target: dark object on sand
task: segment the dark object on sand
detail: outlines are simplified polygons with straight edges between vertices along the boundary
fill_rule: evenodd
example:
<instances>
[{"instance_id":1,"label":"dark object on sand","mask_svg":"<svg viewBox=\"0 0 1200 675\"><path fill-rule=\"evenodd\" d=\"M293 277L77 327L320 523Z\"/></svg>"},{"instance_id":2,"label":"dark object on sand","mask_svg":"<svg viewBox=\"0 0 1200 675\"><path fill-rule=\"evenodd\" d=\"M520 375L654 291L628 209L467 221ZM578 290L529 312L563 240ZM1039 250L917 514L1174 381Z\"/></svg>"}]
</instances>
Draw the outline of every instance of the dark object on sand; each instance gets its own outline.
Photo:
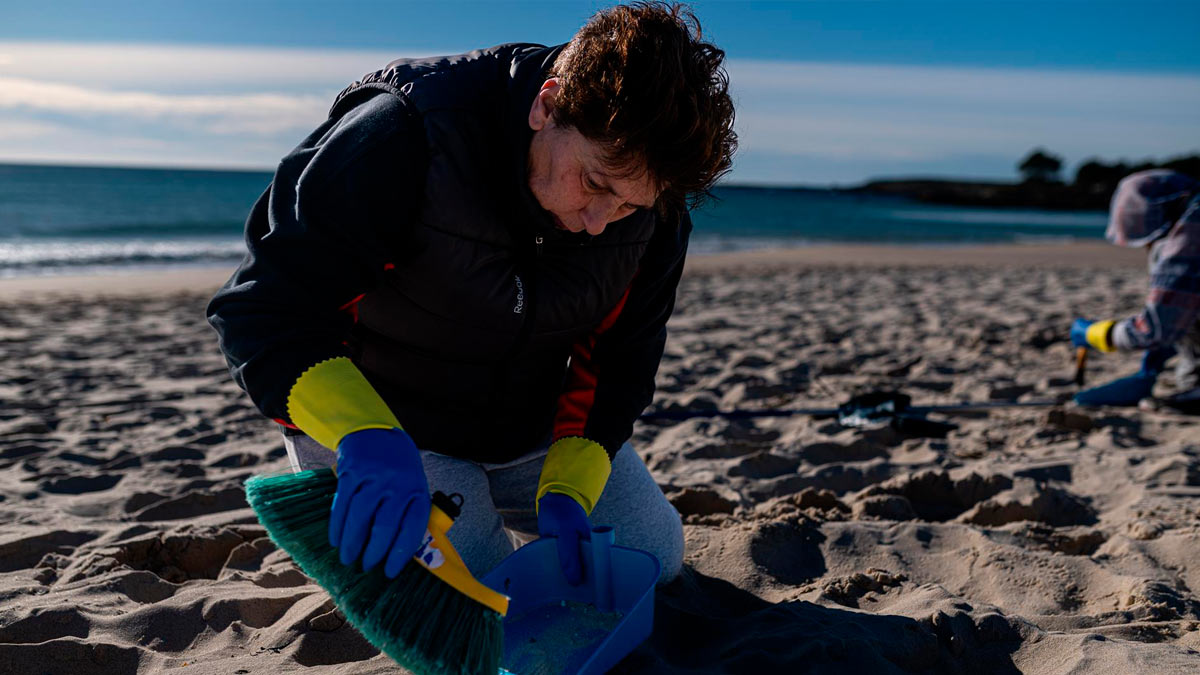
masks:
<instances>
[{"instance_id":1,"label":"dark object on sand","mask_svg":"<svg viewBox=\"0 0 1200 675\"><path fill-rule=\"evenodd\" d=\"M837 420L842 426L861 428L879 428L887 425L899 432L913 436L943 438L951 431L957 428L956 424L927 420L924 412L917 412L911 406L911 398L905 394L889 391L876 391L855 396L837 408Z\"/></svg>"},{"instance_id":2,"label":"dark object on sand","mask_svg":"<svg viewBox=\"0 0 1200 675\"><path fill-rule=\"evenodd\" d=\"M444 535L461 507L440 491L433 496L433 509L424 545L394 579L386 577L383 564L364 572L358 562L343 566L337 549L329 544L328 533L331 508L338 481L331 468L276 476L254 476L246 482L247 499L272 540L295 560L302 570L328 592L339 609L369 642L418 675L496 675L504 650L502 618L509 600L471 577Z\"/></svg>"},{"instance_id":3,"label":"dark object on sand","mask_svg":"<svg viewBox=\"0 0 1200 675\"><path fill-rule=\"evenodd\" d=\"M978 403L965 403L929 406L911 406L911 396L895 391L884 390L869 392L855 396L836 408L802 408L722 411L718 410L667 410L642 414L640 420L654 422L671 422L697 418L743 419L805 415L821 418L835 418L843 427L874 428L889 426L902 433L916 436L943 437L958 425L925 419L927 414L978 411L996 408L1025 407L1047 407L1059 405L1058 401L1045 400L1022 402L1001 401Z\"/></svg>"}]
</instances>

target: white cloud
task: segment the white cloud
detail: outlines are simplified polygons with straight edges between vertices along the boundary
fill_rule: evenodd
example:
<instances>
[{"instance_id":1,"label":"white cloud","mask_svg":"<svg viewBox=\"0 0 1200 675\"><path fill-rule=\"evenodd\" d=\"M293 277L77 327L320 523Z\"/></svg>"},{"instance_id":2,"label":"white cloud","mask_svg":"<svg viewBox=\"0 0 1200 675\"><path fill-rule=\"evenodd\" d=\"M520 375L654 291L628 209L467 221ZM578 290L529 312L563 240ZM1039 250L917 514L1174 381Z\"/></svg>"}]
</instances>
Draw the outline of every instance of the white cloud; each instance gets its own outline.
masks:
<instances>
[{"instance_id":1,"label":"white cloud","mask_svg":"<svg viewBox=\"0 0 1200 675\"><path fill-rule=\"evenodd\" d=\"M0 120L0 142L10 141L40 139L49 137L57 131L58 127L50 123L32 121Z\"/></svg>"},{"instance_id":2,"label":"white cloud","mask_svg":"<svg viewBox=\"0 0 1200 675\"><path fill-rule=\"evenodd\" d=\"M257 94L225 94L207 95L165 94L137 91L108 91L75 85L0 77L0 110L17 110L31 114L48 113L80 117L115 116L134 124L147 120L186 123L194 126L199 132L218 133L274 134L283 131L309 129L320 122L328 104L328 98L311 95Z\"/></svg>"},{"instance_id":3,"label":"white cloud","mask_svg":"<svg viewBox=\"0 0 1200 675\"><path fill-rule=\"evenodd\" d=\"M295 48L230 46L31 42L0 41L0 76L80 84L102 89L127 89L164 92L172 91L209 92L265 89L272 91L337 91L364 74L380 68L393 59L421 54L374 50L302 49Z\"/></svg>"},{"instance_id":4,"label":"white cloud","mask_svg":"<svg viewBox=\"0 0 1200 675\"><path fill-rule=\"evenodd\" d=\"M1200 76L1095 72L749 61L729 62L743 158L735 170L734 180L789 180L793 166L812 167L802 179L819 182L822 161L846 175L892 173L905 165L958 167L952 162L985 162L992 172L1005 171L1032 146L1043 145L1072 163L1094 154L1108 159L1158 157L1200 150ZM91 44L0 41L0 160L34 157L70 159L72 151L89 161L271 166L322 120L334 95L348 83L398 57L420 55L386 51L247 47Z\"/></svg>"},{"instance_id":5,"label":"white cloud","mask_svg":"<svg viewBox=\"0 0 1200 675\"><path fill-rule=\"evenodd\" d=\"M205 135L201 143L194 136L183 137L178 134L148 135L135 128L107 130L103 133L72 123L39 122L36 126L37 135L20 133L27 130L23 124L13 124L0 120L0 161L75 164L93 164L143 166L198 166L263 169L272 165L286 150L279 151L280 141L241 136L223 136ZM4 132L11 128L19 132L11 135Z\"/></svg>"},{"instance_id":6,"label":"white cloud","mask_svg":"<svg viewBox=\"0 0 1200 675\"><path fill-rule=\"evenodd\" d=\"M0 41L0 160L69 161L109 163L197 164L270 167L323 119L336 92L362 75L402 55L390 52L240 47L43 43Z\"/></svg>"},{"instance_id":7,"label":"white cloud","mask_svg":"<svg viewBox=\"0 0 1200 675\"><path fill-rule=\"evenodd\" d=\"M1090 156L1139 158L1165 156L1200 150L1200 77L1099 72L743 61L729 63L732 90L738 105L738 128L743 159L738 168L738 180L762 180L789 155L810 166L819 167L823 158L843 172L850 161L863 166L862 175L894 172L907 161L915 167L943 165L952 158L968 163L990 156L988 174L1000 166L1006 177L1019 156L1038 144L1064 156L1069 165Z\"/></svg>"},{"instance_id":8,"label":"white cloud","mask_svg":"<svg viewBox=\"0 0 1200 675\"><path fill-rule=\"evenodd\" d=\"M1127 110L1143 110L1148 107L1171 102L1200 102L1200 77L1184 75L1164 75L1075 70L1037 70L1027 69L904 65L900 66L732 60L729 69L735 89L744 93L789 93L796 101L804 97L904 100L931 102L984 103L1008 107L1023 101L1034 100L1053 105L1117 107Z\"/></svg>"}]
</instances>

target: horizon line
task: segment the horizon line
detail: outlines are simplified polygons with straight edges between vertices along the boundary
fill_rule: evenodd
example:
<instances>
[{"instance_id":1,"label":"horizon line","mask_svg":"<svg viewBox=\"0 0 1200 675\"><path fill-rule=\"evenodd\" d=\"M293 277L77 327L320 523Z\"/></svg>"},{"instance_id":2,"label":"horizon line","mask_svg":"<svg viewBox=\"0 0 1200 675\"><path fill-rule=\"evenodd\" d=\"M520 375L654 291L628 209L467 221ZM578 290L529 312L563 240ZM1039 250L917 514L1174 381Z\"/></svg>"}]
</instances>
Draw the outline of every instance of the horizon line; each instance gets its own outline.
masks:
<instances>
[{"instance_id":1,"label":"horizon line","mask_svg":"<svg viewBox=\"0 0 1200 675\"><path fill-rule=\"evenodd\" d=\"M1003 179L992 177L975 177L968 175L924 174L915 173L871 176L850 182L832 181L828 183L807 183L769 180L743 180L736 178L728 181L720 180L713 186L727 188L811 189L822 190L834 189L850 190L881 182L930 181L1002 185L1014 185L1022 182L1019 178ZM122 162L118 160L70 160L5 158L0 156L0 167L29 167L164 171L178 171L275 174L275 168L263 166L235 166L198 163L192 164L159 164L131 162ZM1161 159L1146 156L1139 159L1119 158L1115 160L1107 160L1093 156L1081 161L1080 165L1088 161L1099 161L1106 164L1132 164L1145 163L1160 164L1170 161L1200 156L1200 148L1194 150L1174 153ZM1041 150L1051 152L1039 146L1029 151ZM1064 179L1063 184L1072 184Z\"/></svg>"},{"instance_id":2,"label":"horizon line","mask_svg":"<svg viewBox=\"0 0 1200 675\"><path fill-rule=\"evenodd\" d=\"M894 175L870 177L856 182L805 183L736 180L726 182L720 180L714 187L721 188L828 190L851 190L864 187L872 183L912 181L940 181L983 184L1017 184L1021 182L967 176L903 175ZM86 161L68 162L49 160L12 160L0 158L0 167L24 167L80 169L105 169L139 171L178 171L275 174L275 170L270 168L236 167L209 165L189 165L102 163L94 163Z\"/></svg>"},{"instance_id":3,"label":"horizon line","mask_svg":"<svg viewBox=\"0 0 1200 675\"><path fill-rule=\"evenodd\" d=\"M276 171L272 168L243 167L196 164L184 165L92 162L85 160L73 161L10 159L0 158L0 167L60 168L169 171L259 173L273 175ZM749 181L736 180L728 182L718 182L715 187L787 189L791 188L808 189L825 189L846 187L843 183L820 184L764 181ZM880 180L916 180L911 177L868 178L852 185L857 186Z\"/></svg>"}]
</instances>

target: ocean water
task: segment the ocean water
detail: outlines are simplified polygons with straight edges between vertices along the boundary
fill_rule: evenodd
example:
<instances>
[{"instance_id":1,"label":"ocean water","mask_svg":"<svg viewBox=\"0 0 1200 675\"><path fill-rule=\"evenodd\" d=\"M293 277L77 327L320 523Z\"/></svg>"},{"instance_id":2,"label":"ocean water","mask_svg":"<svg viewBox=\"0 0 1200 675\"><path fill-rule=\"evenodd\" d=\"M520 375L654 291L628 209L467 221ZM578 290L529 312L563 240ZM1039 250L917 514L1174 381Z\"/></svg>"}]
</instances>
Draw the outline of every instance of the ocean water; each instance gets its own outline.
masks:
<instances>
[{"instance_id":1,"label":"ocean water","mask_svg":"<svg viewBox=\"0 0 1200 675\"><path fill-rule=\"evenodd\" d=\"M272 179L268 172L0 165L0 277L119 271L128 268L235 264L243 255L242 230L247 212ZM774 189L726 186L715 189L716 200L693 214L696 227L690 252L699 255L730 251L854 242L936 246L1102 238L1106 216L1100 212L1062 212L968 208L922 204L901 199L812 189Z\"/></svg>"},{"instance_id":2,"label":"ocean water","mask_svg":"<svg viewBox=\"0 0 1200 675\"><path fill-rule=\"evenodd\" d=\"M0 165L0 277L113 271L133 267L160 267L236 263L244 250L241 232L248 210L272 178L270 173L256 172Z\"/></svg>"}]
</instances>

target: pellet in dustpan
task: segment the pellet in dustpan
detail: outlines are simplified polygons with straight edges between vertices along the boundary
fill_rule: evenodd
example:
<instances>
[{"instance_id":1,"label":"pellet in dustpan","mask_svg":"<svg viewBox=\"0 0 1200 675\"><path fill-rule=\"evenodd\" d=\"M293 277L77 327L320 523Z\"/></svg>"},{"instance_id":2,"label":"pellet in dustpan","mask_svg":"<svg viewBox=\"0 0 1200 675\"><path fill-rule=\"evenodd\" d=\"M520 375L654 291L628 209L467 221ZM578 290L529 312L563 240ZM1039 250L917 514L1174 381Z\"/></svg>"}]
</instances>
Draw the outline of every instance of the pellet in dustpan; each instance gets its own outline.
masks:
<instances>
[{"instance_id":1,"label":"pellet in dustpan","mask_svg":"<svg viewBox=\"0 0 1200 675\"><path fill-rule=\"evenodd\" d=\"M554 539L539 539L512 553L482 580L485 584L511 597L509 612L504 621L505 643L504 671L520 675L582 675L604 673L650 635L653 623L654 588L662 568L656 558L647 552L613 545L614 535L610 527L595 527L590 542L583 542L583 584L571 587L561 573Z\"/></svg>"}]
</instances>

